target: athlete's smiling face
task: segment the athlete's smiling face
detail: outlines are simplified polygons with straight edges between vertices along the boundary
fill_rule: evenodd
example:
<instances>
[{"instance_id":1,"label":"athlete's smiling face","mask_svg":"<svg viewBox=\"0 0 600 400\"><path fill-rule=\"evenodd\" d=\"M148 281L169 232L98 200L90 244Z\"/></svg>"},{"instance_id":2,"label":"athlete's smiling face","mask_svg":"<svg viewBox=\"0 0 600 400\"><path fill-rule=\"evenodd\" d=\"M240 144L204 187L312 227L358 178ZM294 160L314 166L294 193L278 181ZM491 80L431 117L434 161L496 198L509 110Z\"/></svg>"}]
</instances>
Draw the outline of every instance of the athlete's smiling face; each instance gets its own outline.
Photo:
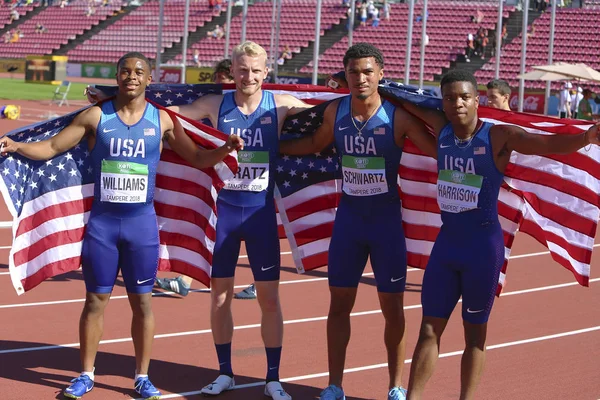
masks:
<instances>
[{"instance_id":1,"label":"athlete's smiling face","mask_svg":"<svg viewBox=\"0 0 600 400\"><path fill-rule=\"evenodd\" d=\"M238 56L233 58L231 70L237 90L245 95L250 96L254 94L261 89L262 84L268 73L268 69L266 63L266 55L251 56L244 54Z\"/></svg>"},{"instance_id":2,"label":"athlete's smiling face","mask_svg":"<svg viewBox=\"0 0 600 400\"><path fill-rule=\"evenodd\" d=\"M479 104L479 95L471 82L465 81L446 83L442 88L443 106L444 113L450 122L455 125L469 125L473 120L477 118L477 112Z\"/></svg>"},{"instance_id":3,"label":"athlete's smiling face","mask_svg":"<svg viewBox=\"0 0 600 400\"><path fill-rule=\"evenodd\" d=\"M367 57L363 58L349 59L345 70L348 86L353 96L363 100L377 92L379 82L383 77L383 70L377 63L374 57Z\"/></svg>"},{"instance_id":4,"label":"athlete's smiling face","mask_svg":"<svg viewBox=\"0 0 600 400\"><path fill-rule=\"evenodd\" d=\"M150 67L144 60L136 58L127 58L118 65L117 76L117 82L120 93L124 94L129 97L133 98L144 95L146 88L152 81Z\"/></svg>"}]
</instances>

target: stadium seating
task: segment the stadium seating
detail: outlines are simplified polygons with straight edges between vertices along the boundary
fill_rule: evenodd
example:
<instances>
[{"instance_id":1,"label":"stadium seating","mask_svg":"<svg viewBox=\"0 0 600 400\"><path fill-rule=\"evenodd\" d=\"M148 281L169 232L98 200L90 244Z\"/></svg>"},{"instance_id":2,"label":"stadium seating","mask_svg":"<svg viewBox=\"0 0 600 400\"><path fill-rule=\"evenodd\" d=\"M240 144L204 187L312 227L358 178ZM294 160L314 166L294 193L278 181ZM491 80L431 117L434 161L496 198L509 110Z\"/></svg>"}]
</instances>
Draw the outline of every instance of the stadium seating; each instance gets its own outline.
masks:
<instances>
[{"instance_id":1,"label":"stadium seating","mask_svg":"<svg viewBox=\"0 0 600 400\"><path fill-rule=\"evenodd\" d=\"M287 44L294 54L299 52L302 47L307 47L310 42L314 41L315 33L316 0L282 0L280 31L279 54ZM269 52L272 22L272 2L260 2L248 7L248 15L246 31L246 39L256 41ZM201 64L211 66L223 58L225 39L204 38L188 49L188 65L193 65L192 56L194 49L199 49ZM323 0L323 5L321 13L321 36L335 24L339 24L342 19L346 18L346 8L342 6L340 0ZM231 48L240 42L241 36L242 15L241 14L232 19L231 23L230 44ZM174 62L181 63L181 55L177 55Z\"/></svg>"},{"instance_id":2,"label":"stadium seating","mask_svg":"<svg viewBox=\"0 0 600 400\"><path fill-rule=\"evenodd\" d=\"M95 13L86 18L86 12L88 8L87 1L77 0L62 8L57 5L48 7L44 10L23 23L19 27L24 36L16 43L0 43L0 54L6 57L15 58L23 58L28 55L45 55L50 54L75 37L82 34L108 17L121 8L121 0L113 1L106 7L97 7ZM42 34L35 34L35 27L40 22L48 31Z\"/></svg>"},{"instance_id":3,"label":"stadium seating","mask_svg":"<svg viewBox=\"0 0 600 400\"><path fill-rule=\"evenodd\" d=\"M597 56L598 48L600 48L600 38L595 32L600 15L600 10L588 9L557 9L554 44L553 62L585 63L596 70L600 69L600 60ZM534 31L533 36L528 37L527 44L526 71L532 71L531 66L547 64L551 13L546 12L533 23ZM500 78L507 80L511 86L517 87L519 83L518 76L520 72L522 36L520 35L502 49L500 61ZM495 58L484 65L475 75L480 81L486 81L494 78L495 68ZM542 81L525 81L525 88L538 89L545 88L546 83ZM561 86L561 82L553 82L552 88L557 89Z\"/></svg>"},{"instance_id":4,"label":"stadium seating","mask_svg":"<svg viewBox=\"0 0 600 400\"><path fill-rule=\"evenodd\" d=\"M69 60L78 61L116 62L123 53L130 51L140 51L152 60L156 57L157 43L157 35L159 19L159 1L148 1L124 17L68 52ZM183 37L185 0L170 0L165 3L162 42L162 49L170 48L176 43L180 42ZM189 31L194 32L212 19L213 13L204 1L200 2L192 1L190 5Z\"/></svg>"},{"instance_id":5,"label":"stadium seating","mask_svg":"<svg viewBox=\"0 0 600 400\"><path fill-rule=\"evenodd\" d=\"M456 60L457 55L464 54L467 37L469 33L475 34L479 26L489 29L494 29L497 15L497 2L452 1L454 2L435 2L428 7L427 33L430 40L425 53L424 80L434 80L434 75L442 73L442 68L448 68L451 62ZM385 74L387 78L400 79L404 77L408 15L408 4L393 4L390 21L384 21L381 12L379 28L368 25L357 28L353 34L353 43L362 42L372 43L383 51L385 60ZM344 38L325 52L319 60L319 73L331 73L339 70L342 66L342 57L348 46L347 38ZM413 29L410 79L419 79L420 46L422 23L415 20L420 19L423 4L416 4L415 9L415 19ZM478 7L485 15L482 24L471 23L471 18L476 12ZM312 62L301 69L301 72L312 73ZM503 16L508 17L515 7L507 7Z\"/></svg>"},{"instance_id":6,"label":"stadium seating","mask_svg":"<svg viewBox=\"0 0 600 400\"><path fill-rule=\"evenodd\" d=\"M4 28L5 26L9 24L9 20L12 9L8 5L4 5L0 7L0 30ZM21 17L30 11L34 9L34 5L29 5L23 6L15 7Z\"/></svg>"}]
</instances>

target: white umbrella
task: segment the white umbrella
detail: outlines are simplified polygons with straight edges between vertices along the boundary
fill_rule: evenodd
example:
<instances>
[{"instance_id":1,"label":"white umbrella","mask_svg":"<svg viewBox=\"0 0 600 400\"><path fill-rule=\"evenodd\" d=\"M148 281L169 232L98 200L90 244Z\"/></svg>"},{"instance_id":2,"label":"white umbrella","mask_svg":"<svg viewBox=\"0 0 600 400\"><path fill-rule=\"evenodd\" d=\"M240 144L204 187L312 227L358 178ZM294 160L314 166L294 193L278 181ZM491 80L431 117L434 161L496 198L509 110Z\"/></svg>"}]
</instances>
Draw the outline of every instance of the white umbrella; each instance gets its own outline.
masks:
<instances>
[{"instance_id":1,"label":"white umbrella","mask_svg":"<svg viewBox=\"0 0 600 400\"><path fill-rule=\"evenodd\" d=\"M534 66L533 69L536 70L557 73L563 75L582 81L591 81L600 82L600 72L597 71L583 63L573 64L558 62L550 65L538 66Z\"/></svg>"},{"instance_id":2,"label":"white umbrella","mask_svg":"<svg viewBox=\"0 0 600 400\"><path fill-rule=\"evenodd\" d=\"M516 76L520 79L538 81L553 81L568 80L573 79L569 76L564 75L557 73L538 70L535 70Z\"/></svg>"}]
</instances>

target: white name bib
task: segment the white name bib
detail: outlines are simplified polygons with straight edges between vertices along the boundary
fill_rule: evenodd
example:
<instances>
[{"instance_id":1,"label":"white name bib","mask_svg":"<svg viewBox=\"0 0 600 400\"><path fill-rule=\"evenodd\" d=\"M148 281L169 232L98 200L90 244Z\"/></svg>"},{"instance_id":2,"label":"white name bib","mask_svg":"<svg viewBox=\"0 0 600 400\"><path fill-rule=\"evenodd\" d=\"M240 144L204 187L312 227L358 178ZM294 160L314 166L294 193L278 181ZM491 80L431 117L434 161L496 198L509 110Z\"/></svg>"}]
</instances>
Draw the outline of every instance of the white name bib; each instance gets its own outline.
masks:
<instances>
[{"instance_id":1,"label":"white name bib","mask_svg":"<svg viewBox=\"0 0 600 400\"><path fill-rule=\"evenodd\" d=\"M241 191L261 192L268 189L269 181L269 153L266 151L239 151L238 156L239 170L235 177L229 180L225 184L225 189Z\"/></svg>"},{"instance_id":2,"label":"white name bib","mask_svg":"<svg viewBox=\"0 0 600 400\"><path fill-rule=\"evenodd\" d=\"M103 160L101 167L100 193L101 197L101 201L113 203L145 203L147 198L148 176L148 165L121 161L111 161Z\"/></svg>"},{"instance_id":3,"label":"white name bib","mask_svg":"<svg viewBox=\"0 0 600 400\"><path fill-rule=\"evenodd\" d=\"M440 210L452 213L458 213L476 209L478 205L478 197L482 187L483 177L478 175L449 170L440 170L437 183L437 199Z\"/></svg>"},{"instance_id":4,"label":"white name bib","mask_svg":"<svg viewBox=\"0 0 600 400\"><path fill-rule=\"evenodd\" d=\"M342 160L343 190L346 194L354 196L369 196L381 194L389 192L385 173L385 160L381 157L356 157L347 155L343 155Z\"/></svg>"}]
</instances>

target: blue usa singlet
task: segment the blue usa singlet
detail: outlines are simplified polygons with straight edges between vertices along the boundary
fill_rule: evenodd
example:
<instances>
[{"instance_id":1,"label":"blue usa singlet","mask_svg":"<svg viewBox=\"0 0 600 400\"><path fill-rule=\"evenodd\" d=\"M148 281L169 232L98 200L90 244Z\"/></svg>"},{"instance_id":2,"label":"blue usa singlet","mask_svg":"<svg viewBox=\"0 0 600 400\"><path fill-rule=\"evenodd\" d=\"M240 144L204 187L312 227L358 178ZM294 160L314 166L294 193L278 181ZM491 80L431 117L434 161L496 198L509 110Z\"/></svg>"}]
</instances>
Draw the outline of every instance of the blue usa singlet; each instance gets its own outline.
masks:
<instances>
[{"instance_id":1,"label":"blue usa singlet","mask_svg":"<svg viewBox=\"0 0 600 400\"><path fill-rule=\"evenodd\" d=\"M393 131L395 106L389 102L384 100L381 106L360 131L358 129L365 123L352 120L350 104L351 96L346 96L339 101L334 129L335 145L337 151L341 158L342 168L342 189L344 196L355 198L363 203L383 200L399 202L399 197L397 187L397 175L402 149L396 145Z\"/></svg>"},{"instance_id":2,"label":"blue usa singlet","mask_svg":"<svg viewBox=\"0 0 600 400\"><path fill-rule=\"evenodd\" d=\"M353 119L351 112L351 96L346 96L339 101L334 128L335 146L340 157L342 169L342 187L343 195L337 210L330 244L328 260L328 277L330 286L339 287L357 287L369 256L375 276L378 292L395 293L404 292L406 283L406 260L405 239L402 225L401 208L397 185L397 173L402 152L395 142L393 129L395 106L385 100L372 117L365 122L359 122Z\"/></svg>"},{"instance_id":3,"label":"blue usa singlet","mask_svg":"<svg viewBox=\"0 0 600 400\"><path fill-rule=\"evenodd\" d=\"M470 140L463 144L456 139L451 124L446 125L440 133L438 140L438 189L437 197L441 212L442 222L446 224L456 224L463 227L494 223L498 223L498 214L497 205L499 190L503 180L503 174L496 168L490 140L490 128L494 125L485 122Z\"/></svg>"},{"instance_id":4,"label":"blue usa singlet","mask_svg":"<svg viewBox=\"0 0 600 400\"><path fill-rule=\"evenodd\" d=\"M157 166L160 155L160 146L162 134L159 111L148 103L140 120L135 125L127 125L119 117L111 100L101 104L102 114L96 130L96 142L91 154L94 177L94 200L85 232L82 249L82 268L87 291L94 293L110 293L120 269L128 293L151 293L158 267L159 253L159 233L153 201Z\"/></svg>"},{"instance_id":5,"label":"blue usa singlet","mask_svg":"<svg viewBox=\"0 0 600 400\"><path fill-rule=\"evenodd\" d=\"M109 101L102 104L102 115L97 128L96 143L91 153L92 163L95 175L94 201L114 211L128 211L133 210L143 205L149 205L153 204L157 165L160 157L161 132L159 110L148 102L142 118L134 125L130 126L122 122L114 108L113 102Z\"/></svg>"},{"instance_id":6,"label":"blue usa singlet","mask_svg":"<svg viewBox=\"0 0 600 400\"><path fill-rule=\"evenodd\" d=\"M279 142L277 112L273 93L263 90L261 102L255 111L249 115L243 114L236 105L233 91L224 95L219 112L217 129L225 133L239 135L244 141L244 150L238 153L239 171L233 179L229 180L219 194L219 199L233 205L240 206L255 206L264 205L267 201L271 202L273 198L274 179L273 174L275 160L279 152Z\"/></svg>"}]
</instances>

